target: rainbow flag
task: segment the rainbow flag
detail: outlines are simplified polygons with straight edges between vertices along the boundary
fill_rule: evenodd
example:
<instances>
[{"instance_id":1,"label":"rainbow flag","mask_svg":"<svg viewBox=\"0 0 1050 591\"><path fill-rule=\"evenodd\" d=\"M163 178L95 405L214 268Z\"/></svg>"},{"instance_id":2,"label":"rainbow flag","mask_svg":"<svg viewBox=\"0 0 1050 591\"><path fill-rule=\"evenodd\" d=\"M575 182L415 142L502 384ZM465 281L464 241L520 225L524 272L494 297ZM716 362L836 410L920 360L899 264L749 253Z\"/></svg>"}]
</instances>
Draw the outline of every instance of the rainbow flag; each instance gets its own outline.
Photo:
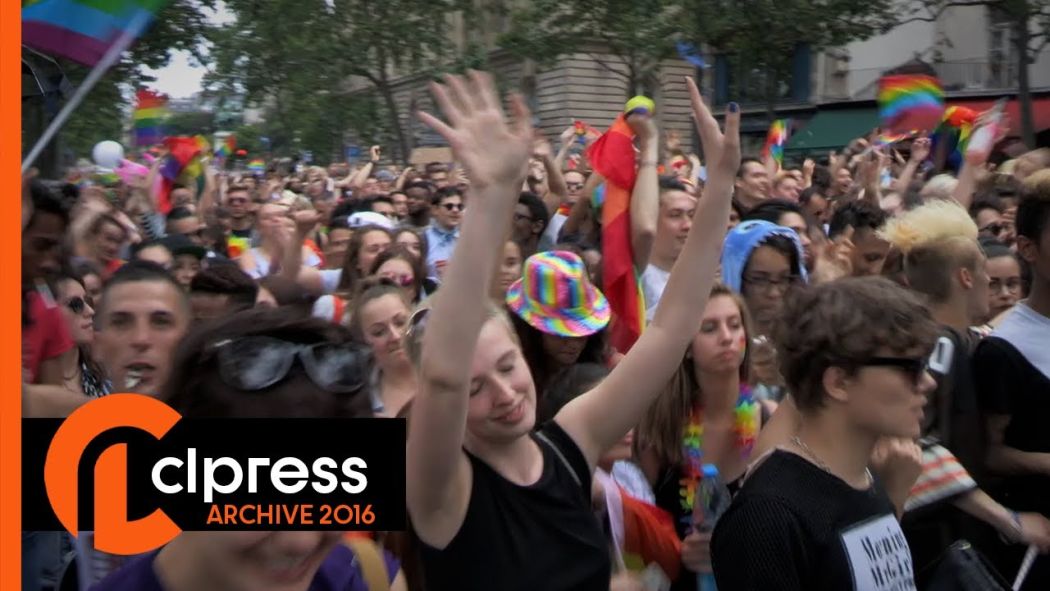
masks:
<instances>
[{"instance_id":1,"label":"rainbow flag","mask_svg":"<svg viewBox=\"0 0 1050 591\"><path fill-rule=\"evenodd\" d=\"M879 81L877 99L882 127L892 133L901 133L913 130L926 131L935 129L940 122L944 113L944 92L938 79L932 76L920 74L884 75Z\"/></svg>"},{"instance_id":2,"label":"rainbow flag","mask_svg":"<svg viewBox=\"0 0 1050 591\"><path fill-rule=\"evenodd\" d=\"M231 156L235 153L236 145L235 135L229 135L215 150L215 156L221 158L227 158Z\"/></svg>"},{"instance_id":3,"label":"rainbow flag","mask_svg":"<svg viewBox=\"0 0 1050 591\"><path fill-rule=\"evenodd\" d=\"M940 145L945 145L946 164L953 169L957 169L962 165L964 153L978 115L977 111L964 107L956 106L946 108L942 121L931 136L933 151L936 155Z\"/></svg>"},{"instance_id":4,"label":"rainbow flag","mask_svg":"<svg viewBox=\"0 0 1050 591\"><path fill-rule=\"evenodd\" d=\"M88 66L97 64L116 40L122 35L127 34L138 38L167 0L23 0L21 12L22 22L22 43L39 51L64 57Z\"/></svg>"},{"instance_id":5,"label":"rainbow flag","mask_svg":"<svg viewBox=\"0 0 1050 591\"><path fill-rule=\"evenodd\" d=\"M168 114L167 105L167 97L149 90L141 90L136 93L137 103L133 116L133 123L135 138L135 145L140 147L153 145L162 142L164 136L163 123Z\"/></svg>"},{"instance_id":6,"label":"rainbow flag","mask_svg":"<svg viewBox=\"0 0 1050 591\"><path fill-rule=\"evenodd\" d=\"M629 211L630 200L637 174L633 141L634 133L621 113L609 129L588 148L587 157L595 171L606 180L603 190L596 192L594 200L601 200L603 263L603 290L609 301L614 317L610 330L610 342L619 352L626 353L644 330L645 314L644 296L634 264Z\"/></svg>"},{"instance_id":7,"label":"rainbow flag","mask_svg":"<svg viewBox=\"0 0 1050 591\"><path fill-rule=\"evenodd\" d=\"M250 249L250 242L248 238L240 237L231 235L227 239L227 257L234 260L246 251Z\"/></svg>"},{"instance_id":8,"label":"rainbow flag","mask_svg":"<svg viewBox=\"0 0 1050 591\"><path fill-rule=\"evenodd\" d=\"M789 135L790 123L790 119L777 119L772 122L768 131L766 141L762 151L762 157L764 161L767 158L772 157L777 164L778 169L783 167L783 150Z\"/></svg>"},{"instance_id":9,"label":"rainbow flag","mask_svg":"<svg viewBox=\"0 0 1050 591\"><path fill-rule=\"evenodd\" d=\"M186 137L168 137L163 140L169 151L169 155L160 169L162 180L161 190L158 196L158 210L165 215L171 210L172 206L170 199L170 194L176 182L188 185L186 171L187 167L191 167L195 161L199 167L200 144L196 138Z\"/></svg>"},{"instance_id":10,"label":"rainbow flag","mask_svg":"<svg viewBox=\"0 0 1050 591\"><path fill-rule=\"evenodd\" d=\"M248 164L248 170L254 173L260 174L265 172L265 162L261 159L252 159Z\"/></svg>"}]
</instances>

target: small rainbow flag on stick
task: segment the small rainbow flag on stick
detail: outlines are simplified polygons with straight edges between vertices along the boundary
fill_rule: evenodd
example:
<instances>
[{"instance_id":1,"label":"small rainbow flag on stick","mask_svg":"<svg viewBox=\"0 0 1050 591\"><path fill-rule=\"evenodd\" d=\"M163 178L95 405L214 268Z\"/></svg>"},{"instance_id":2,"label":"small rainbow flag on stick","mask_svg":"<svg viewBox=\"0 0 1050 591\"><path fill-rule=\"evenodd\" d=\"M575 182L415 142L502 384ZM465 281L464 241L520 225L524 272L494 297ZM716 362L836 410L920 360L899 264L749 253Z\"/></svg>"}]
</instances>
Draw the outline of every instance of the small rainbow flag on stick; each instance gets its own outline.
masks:
<instances>
[{"instance_id":1,"label":"small rainbow flag on stick","mask_svg":"<svg viewBox=\"0 0 1050 591\"><path fill-rule=\"evenodd\" d=\"M905 133L913 130L928 131L935 129L940 123L945 110L943 90L939 81L936 77L924 74L900 74L883 76L879 81L877 99L882 128L892 133Z\"/></svg>"},{"instance_id":2,"label":"small rainbow flag on stick","mask_svg":"<svg viewBox=\"0 0 1050 591\"><path fill-rule=\"evenodd\" d=\"M167 0L23 0L21 12L22 20L22 42L42 52L61 56L88 66L95 66L122 35L138 37Z\"/></svg>"},{"instance_id":3,"label":"small rainbow flag on stick","mask_svg":"<svg viewBox=\"0 0 1050 591\"><path fill-rule=\"evenodd\" d=\"M252 159L248 164L248 168L250 172L257 173L261 173L265 172L265 162L261 159Z\"/></svg>"},{"instance_id":4,"label":"small rainbow flag on stick","mask_svg":"<svg viewBox=\"0 0 1050 591\"><path fill-rule=\"evenodd\" d=\"M777 164L777 169L782 168L783 162L783 150L788 138L790 126L790 119L779 119L773 121L768 131L766 141L762 151L763 160L771 157Z\"/></svg>"},{"instance_id":5,"label":"small rainbow flag on stick","mask_svg":"<svg viewBox=\"0 0 1050 591\"><path fill-rule=\"evenodd\" d=\"M163 123L168 114L167 105L167 97L149 90L141 90L136 93L137 103L133 116L133 121L135 136L135 145L140 147L153 145L161 142L164 136Z\"/></svg>"}]
</instances>

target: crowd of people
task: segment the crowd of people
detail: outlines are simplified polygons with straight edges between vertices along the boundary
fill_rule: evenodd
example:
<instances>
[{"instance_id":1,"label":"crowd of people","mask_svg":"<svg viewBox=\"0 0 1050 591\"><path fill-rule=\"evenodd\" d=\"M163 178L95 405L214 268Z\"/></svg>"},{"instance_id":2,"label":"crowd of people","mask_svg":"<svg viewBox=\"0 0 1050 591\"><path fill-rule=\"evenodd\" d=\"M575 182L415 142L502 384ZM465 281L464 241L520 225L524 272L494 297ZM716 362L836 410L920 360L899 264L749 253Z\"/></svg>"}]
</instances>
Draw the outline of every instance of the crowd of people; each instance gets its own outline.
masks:
<instances>
[{"instance_id":1,"label":"crowd of people","mask_svg":"<svg viewBox=\"0 0 1050 591\"><path fill-rule=\"evenodd\" d=\"M431 87L442 115L419 114L450 146L455 161L417 168L385 166L378 146L362 165L303 166L275 159L263 173L207 165L202 186L175 186L164 206L155 190L161 157L146 176L125 181L79 168L63 180L27 179L22 205L23 411L26 417L62 417L94 398L121 391L156 395L186 417L378 417L407 419L407 531L365 536L327 532L185 532L157 551L128 559L93 550L90 533L23 532L23 588L124 590L285 589L556 589L605 591L735 589L949 589L975 552L1011 581L1030 547L1038 553L1022 589L1050 589L1050 518L1050 399L1050 148L1012 156L969 151L953 171L924 136L884 146L873 132L823 160L804 159L795 167L741 154L739 107L730 102L720 124L688 79L700 149L692 154L646 110L625 117L636 141L636 180L630 194L630 261L641 288L646 326L632 347L616 348L610 334L619 321L602 282L608 268L599 198L605 179L589 165L586 148L597 137L566 129L554 149L517 96L503 104L487 74L473 73ZM713 486L723 484L732 501L722 515L704 513Z\"/></svg>"}]
</instances>

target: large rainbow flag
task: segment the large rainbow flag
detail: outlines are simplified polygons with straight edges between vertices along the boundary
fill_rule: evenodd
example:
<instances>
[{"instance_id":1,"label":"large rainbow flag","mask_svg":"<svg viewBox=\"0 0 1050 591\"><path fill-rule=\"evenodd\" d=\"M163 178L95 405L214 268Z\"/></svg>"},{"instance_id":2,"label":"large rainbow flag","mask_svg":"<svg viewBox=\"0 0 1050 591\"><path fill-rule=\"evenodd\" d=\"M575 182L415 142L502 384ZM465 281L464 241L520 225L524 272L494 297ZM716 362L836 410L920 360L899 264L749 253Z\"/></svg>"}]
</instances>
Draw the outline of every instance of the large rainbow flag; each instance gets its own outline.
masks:
<instances>
[{"instance_id":1,"label":"large rainbow flag","mask_svg":"<svg viewBox=\"0 0 1050 591\"><path fill-rule=\"evenodd\" d=\"M637 176L635 151L633 146L634 132L627 123L624 114L620 114L609 129L588 148L587 157L595 171L605 179L604 192L601 205L603 264L603 290L609 301L614 317L610 330L610 342L619 352L626 353L638 338L644 328L645 316L645 303L638 276L634 265L629 208L631 196Z\"/></svg>"},{"instance_id":2,"label":"large rainbow flag","mask_svg":"<svg viewBox=\"0 0 1050 591\"><path fill-rule=\"evenodd\" d=\"M167 97L149 90L141 90L136 93L137 103L133 116L133 121L136 147L149 146L162 142L164 136L163 121L168 116L167 103Z\"/></svg>"},{"instance_id":3,"label":"large rainbow flag","mask_svg":"<svg viewBox=\"0 0 1050 591\"><path fill-rule=\"evenodd\" d=\"M936 128L940 123L945 110L944 101L944 93L939 80L933 76L922 74L884 75L879 81L877 99L882 128L892 133L905 133L913 130L930 131Z\"/></svg>"},{"instance_id":4,"label":"large rainbow flag","mask_svg":"<svg viewBox=\"0 0 1050 591\"><path fill-rule=\"evenodd\" d=\"M88 66L96 65L121 35L128 34L134 38L140 35L167 0L22 0L22 43L45 53L61 56Z\"/></svg>"}]
</instances>

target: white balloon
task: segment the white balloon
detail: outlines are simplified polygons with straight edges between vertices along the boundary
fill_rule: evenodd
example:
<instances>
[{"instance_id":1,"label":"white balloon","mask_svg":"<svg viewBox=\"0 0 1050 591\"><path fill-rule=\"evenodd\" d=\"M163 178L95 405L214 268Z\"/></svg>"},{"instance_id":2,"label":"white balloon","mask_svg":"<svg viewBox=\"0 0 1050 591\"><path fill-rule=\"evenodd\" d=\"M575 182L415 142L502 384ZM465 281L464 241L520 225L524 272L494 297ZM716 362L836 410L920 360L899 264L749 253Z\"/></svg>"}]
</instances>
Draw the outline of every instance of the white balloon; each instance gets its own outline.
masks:
<instances>
[{"instance_id":1,"label":"white balloon","mask_svg":"<svg viewBox=\"0 0 1050 591\"><path fill-rule=\"evenodd\" d=\"M120 166L121 161L124 159L124 150L121 144L114 141L108 140L100 142L94 146L92 153L93 160L98 166L109 169L114 169Z\"/></svg>"}]
</instances>

